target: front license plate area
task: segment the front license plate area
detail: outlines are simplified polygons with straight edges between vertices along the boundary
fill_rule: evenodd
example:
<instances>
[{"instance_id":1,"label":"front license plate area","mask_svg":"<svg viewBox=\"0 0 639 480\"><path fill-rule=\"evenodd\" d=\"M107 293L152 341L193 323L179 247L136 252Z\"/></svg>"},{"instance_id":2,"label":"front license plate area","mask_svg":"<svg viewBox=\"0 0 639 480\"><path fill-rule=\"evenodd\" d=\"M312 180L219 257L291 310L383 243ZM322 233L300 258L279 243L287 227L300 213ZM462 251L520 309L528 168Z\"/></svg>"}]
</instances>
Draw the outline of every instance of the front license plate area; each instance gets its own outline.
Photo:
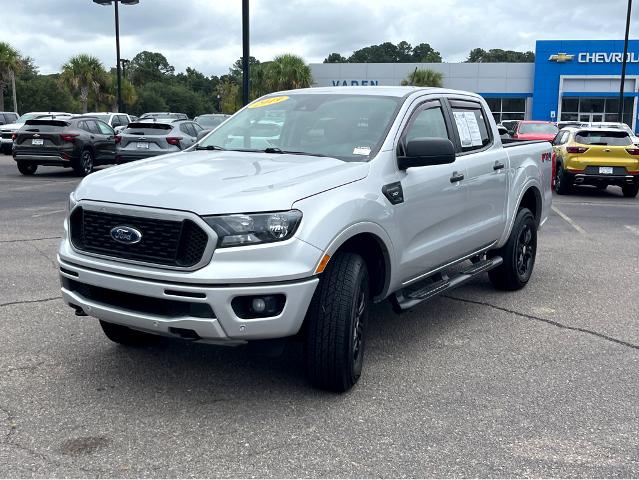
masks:
<instances>
[{"instance_id":1,"label":"front license plate area","mask_svg":"<svg viewBox=\"0 0 639 480\"><path fill-rule=\"evenodd\" d=\"M43 145L43 139L32 139L32 145L41 146Z\"/></svg>"},{"instance_id":2,"label":"front license plate area","mask_svg":"<svg viewBox=\"0 0 639 480\"><path fill-rule=\"evenodd\" d=\"M613 167L599 167L599 173L602 174L613 174Z\"/></svg>"},{"instance_id":3,"label":"front license plate area","mask_svg":"<svg viewBox=\"0 0 639 480\"><path fill-rule=\"evenodd\" d=\"M149 143L147 142L137 142L137 148L140 149L148 149L149 147Z\"/></svg>"}]
</instances>

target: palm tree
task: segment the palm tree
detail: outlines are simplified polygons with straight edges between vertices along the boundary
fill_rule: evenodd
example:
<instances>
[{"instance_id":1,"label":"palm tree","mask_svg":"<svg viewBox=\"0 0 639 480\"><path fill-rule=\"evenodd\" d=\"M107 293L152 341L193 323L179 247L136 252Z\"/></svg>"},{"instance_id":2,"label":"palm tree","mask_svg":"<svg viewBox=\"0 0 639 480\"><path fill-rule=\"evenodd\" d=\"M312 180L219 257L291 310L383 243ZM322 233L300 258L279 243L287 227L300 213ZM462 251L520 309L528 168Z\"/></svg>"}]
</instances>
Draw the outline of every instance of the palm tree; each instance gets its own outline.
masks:
<instances>
[{"instance_id":1,"label":"palm tree","mask_svg":"<svg viewBox=\"0 0 639 480\"><path fill-rule=\"evenodd\" d=\"M60 82L74 91L79 92L83 113L87 112L89 92L93 91L97 99L100 95L100 91L106 83L106 72L101 62L95 57L85 54L80 54L69 59L69 61L62 66L62 73L60 77Z\"/></svg>"},{"instance_id":2,"label":"palm tree","mask_svg":"<svg viewBox=\"0 0 639 480\"><path fill-rule=\"evenodd\" d=\"M265 88L270 92L281 90L294 89L310 87L312 83L312 79L311 70L301 57L293 54L282 54L274 58L273 61L265 65L264 80Z\"/></svg>"},{"instance_id":3,"label":"palm tree","mask_svg":"<svg viewBox=\"0 0 639 480\"><path fill-rule=\"evenodd\" d=\"M15 112L18 111L17 107L16 76L23 68L23 62L17 50L13 49L7 42L0 42L0 111L4 111L4 92L9 81L11 82L13 95L13 107Z\"/></svg>"},{"instance_id":4,"label":"palm tree","mask_svg":"<svg viewBox=\"0 0 639 480\"><path fill-rule=\"evenodd\" d=\"M406 77L406 79L402 80L401 85L407 86L405 85L424 87L443 87L443 74L430 69L420 69L416 68L413 72Z\"/></svg>"}]
</instances>

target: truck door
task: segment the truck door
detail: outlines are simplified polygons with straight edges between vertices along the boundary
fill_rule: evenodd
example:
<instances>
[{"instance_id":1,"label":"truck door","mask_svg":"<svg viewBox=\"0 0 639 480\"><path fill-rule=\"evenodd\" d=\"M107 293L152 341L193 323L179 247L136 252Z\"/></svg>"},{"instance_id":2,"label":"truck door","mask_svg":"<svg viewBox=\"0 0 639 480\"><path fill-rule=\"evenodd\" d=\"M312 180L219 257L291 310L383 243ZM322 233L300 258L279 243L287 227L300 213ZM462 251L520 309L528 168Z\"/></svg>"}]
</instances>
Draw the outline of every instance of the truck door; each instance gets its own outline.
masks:
<instances>
[{"instance_id":1,"label":"truck door","mask_svg":"<svg viewBox=\"0 0 639 480\"><path fill-rule=\"evenodd\" d=\"M404 202L396 207L395 211L398 217L398 234L403 241L399 249L401 270L400 277L405 281L412 280L422 274L456 259L465 253L459 245L458 241L466 227L463 221L466 205L466 194L462 179L466 174L462 163L456 161L451 164L426 166L410 168L400 173ZM397 152L401 154L407 142L415 139L432 137L454 139L453 127L439 100L431 100L416 108L400 138Z\"/></svg>"},{"instance_id":2,"label":"truck door","mask_svg":"<svg viewBox=\"0 0 639 480\"><path fill-rule=\"evenodd\" d=\"M499 142L495 143L490 114L485 111L479 102L452 98L448 100L452 113L458 151L458 158L467 173L463 182L468 192L468 198L462 221L468 228L464 239L478 248L488 245L499 239L503 232L506 219L508 156Z\"/></svg>"}]
</instances>

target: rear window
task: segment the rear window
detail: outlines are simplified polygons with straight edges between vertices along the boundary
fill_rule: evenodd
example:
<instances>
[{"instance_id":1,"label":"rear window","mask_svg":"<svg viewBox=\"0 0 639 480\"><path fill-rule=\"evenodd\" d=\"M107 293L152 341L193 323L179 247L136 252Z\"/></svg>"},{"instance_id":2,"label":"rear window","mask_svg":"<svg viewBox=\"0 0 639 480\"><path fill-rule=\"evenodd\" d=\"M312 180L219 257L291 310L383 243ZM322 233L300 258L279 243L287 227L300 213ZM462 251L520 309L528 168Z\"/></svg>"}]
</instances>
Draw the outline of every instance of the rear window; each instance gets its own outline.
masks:
<instances>
[{"instance_id":1,"label":"rear window","mask_svg":"<svg viewBox=\"0 0 639 480\"><path fill-rule=\"evenodd\" d=\"M626 146L632 144L632 141L629 135L624 131L612 132L590 131L580 131L575 136L575 141L580 144L589 145L618 146Z\"/></svg>"},{"instance_id":2,"label":"rear window","mask_svg":"<svg viewBox=\"0 0 639 480\"><path fill-rule=\"evenodd\" d=\"M57 132L70 125L68 122L57 120L28 120L23 128L24 131L35 132Z\"/></svg>"},{"instance_id":3,"label":"rear window","mask_svg":"<svg viewBox=\"0 0 639 480\"><path fill-rule=\"evenodd\" d=\"M171 125L155 123L131 123L122 132L122 134L139 135L165 135L174 128Z\"/></svg>"},{"instance_id":4,"label":"rear window","mask_svg":"<svg viewBox=\"0 0 639 480\"><path fill-rule=\"evenodd\" d=\"M557 135L558 129L555 125L551 124L541 123L521 123L519 129L519 133L524 134L540 134Z\"/></svg>"}]
</instances>

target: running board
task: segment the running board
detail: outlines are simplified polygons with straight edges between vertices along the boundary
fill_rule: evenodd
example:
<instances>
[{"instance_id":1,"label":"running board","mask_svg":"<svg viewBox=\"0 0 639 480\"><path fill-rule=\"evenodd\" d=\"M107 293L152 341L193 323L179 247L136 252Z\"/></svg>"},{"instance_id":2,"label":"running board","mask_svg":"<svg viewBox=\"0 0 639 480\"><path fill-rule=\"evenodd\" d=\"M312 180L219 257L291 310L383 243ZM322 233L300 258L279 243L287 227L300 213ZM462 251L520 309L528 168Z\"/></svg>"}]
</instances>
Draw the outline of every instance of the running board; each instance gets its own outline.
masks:
<instances>
[{"instance_id":1,"label":"running board","mask_svg":"<svg viewBox=\"0 0 639 480\"><path fill-rule=\"evenodd\" d=\"M501 256L496 256L489 259L483 260L460 272L456 273L450 278L445 274L438 274L436 278L426 282L426 285L421 288L411 290L405 288L395 293L391 298L394 310L398 313L409 309L435 296L457 287L477 276L494 268L502 264L503 260Z\"/></svg>"}]
</instances>

